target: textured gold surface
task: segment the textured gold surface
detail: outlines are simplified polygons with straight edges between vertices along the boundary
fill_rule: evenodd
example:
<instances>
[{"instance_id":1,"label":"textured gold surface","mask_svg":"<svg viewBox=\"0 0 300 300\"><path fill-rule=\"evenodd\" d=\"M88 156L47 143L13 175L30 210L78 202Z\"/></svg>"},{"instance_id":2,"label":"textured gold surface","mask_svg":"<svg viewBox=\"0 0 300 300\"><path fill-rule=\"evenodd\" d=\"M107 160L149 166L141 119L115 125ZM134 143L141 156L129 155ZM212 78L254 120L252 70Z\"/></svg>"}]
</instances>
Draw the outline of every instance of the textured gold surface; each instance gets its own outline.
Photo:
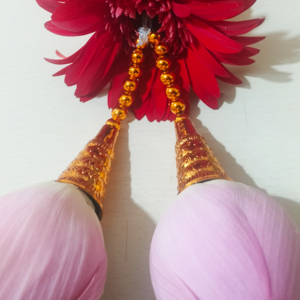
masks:
<instances>
[{"instance_id":1,"label":"textured gold surface","mask_svg":"<svg viewBox=\"0 0 300 300\"><path fill-rule=\"evenodd\" d=\"M171 65L171 64L170 60L166 58L160 58L162 57L158 58L156 61L156 64L157 68L158 68L163 71L169 69Z\"/></svg>"},{"instance_id":2,"label":"textured gold surface","mask_svg":"<svg viewBox=\"0 0 300 300\"><path fill-rule=\"evenodd\" d=\"M157 45L155 48L155 50L156 54L161 55L162 55L166 54L169 50L168 46L164 45Z\"/></svg>"},{"instance_id":3,"label":"textured gold surface","mask_svg":"<svg viewBox=\"0 0 300 300\"><path fill-rule=\"evenodd\" d=\"M111 125L109 126L116 127L119 131L121 127L121 126L119 121L115 121L114 119L109 119L106 123L106 125Z\"/></svg>"},{"instance_id":4,"label":"textured gold surface","mask_svg":"<svg viewBox=\"0 0 300 300\"><path fill-rule=\"evenodd\" d=\"M163 84L167 85L173 83L175 79L175 77L174 73L163 73L160 75L160 79Z\"/></svg>"},{"instance_id":5,"label":"textured gold surface","mask_svg":"<svg viewBox=\"0 0 300 300\"><path fill-rule=\"evenodd\" d=\"M183 101L179 99L173 102L171 102L171 104L170 109L172 113L178 115L178 114L182 114L185 110L185 106L186 107Z\"/></svg>"},{"instance_id":6,"label":"textured gold surface","mask_svg":"<svg viewBox=\"0 0 300 300\"><path fill-rule=\"evenodd\" d=\"M157 45L160 41L160 35L155 33L150 33L148 37L150 43Z\"/></svg>"},{"instance_id":7,"label":"textured gold surface","mask_svg":"<svg viewBox=\"0 0 300 300\"><path fill-rule=\"evenodd\" d=\"M139 66L137 65L133 66L132 65L129 69L128 73L131 77L136 78L140 77L141 75L141 70Z\"/></svg>"},{"instance_id":8,"label":"textured gold surface","mask_svg":"<svg viewBox=\"0 0 300 300\"><path fill-rule=\"evenodd\" d=\"M144 60L144 56L142 51L141 49L137 49L133 51L132 56L132 62L135 63L140 63Z\"/></svg>"},{"instance_id":9,"label":"textured gold surface","mask_svg":"<svg viewBox=\"0 0 300 300\"><path fill-rule=\"evenodd\" d=\"M207 144L205 139L197 133L193 124L186 114L181 116L176 118L174 122L175 126L177 142L175 147L176 157L178 188L179 193L192 184L213 179L222 179L231 180L227 175L222 167Z\"/></svg>"},{"instance_id":10,"label":"textured gold surface","mask_svg":"<svg viewBox=\"0 0 300 300\"><path fill-rule=\"evenodd\" d=\"M127 79L125 82L123 87L125 91L130 92L132 92L136 90L137 88L137 82L135 80Z\"/></svg>"},{"instance_id":11,"label":"textured gold surface","mask_svg":"<svg viewBox=\"0 0 300 300\"><path fill-rule=\"evenodd\" d=\"M114 158L114 151L115 145L119 132L120 124L112 119L110 119L102 128L95 138L91 140L79 154L70 164L66 170L60 175L57 181L72 184L80 188L93 198L100 206L102 210L102 203L105 196L106 188L108 181L108 176L111 169L111 162Z\"/></svg>"},{"instance_id":12,"label":"textured gold surface","mask_svg":"<svg viewBox=\"0 0 300 300\"><path fill-rule=\"evenodd\" d=\"M120 121L125 119L127 115L127 113L126 109L118 108L118 107L112 110L112 118L117 121Z\"/></svg>"},{"instance_id":13,"label":"textured gold surface","mask_svg":"<svg viewBox=\"0 0 300 300\"><path fill-rule=\"evenodd\" d=\"M129 95L123 94L118 100L121 107L128 107L133 103L133 99L131 95Z\"/></svg>"},{"instance_id":14,"label":"textured gold surface","mask_svg":"<svg viewBox=\"0 0 300 300\"><path fill-rule=\"evenodd\" d=\"M169 99L174 101L175 100L180 96L180 88L177 86L170 86L172 87L167 87L166 90L166 94Z\"/></svg>"}]
</instances>

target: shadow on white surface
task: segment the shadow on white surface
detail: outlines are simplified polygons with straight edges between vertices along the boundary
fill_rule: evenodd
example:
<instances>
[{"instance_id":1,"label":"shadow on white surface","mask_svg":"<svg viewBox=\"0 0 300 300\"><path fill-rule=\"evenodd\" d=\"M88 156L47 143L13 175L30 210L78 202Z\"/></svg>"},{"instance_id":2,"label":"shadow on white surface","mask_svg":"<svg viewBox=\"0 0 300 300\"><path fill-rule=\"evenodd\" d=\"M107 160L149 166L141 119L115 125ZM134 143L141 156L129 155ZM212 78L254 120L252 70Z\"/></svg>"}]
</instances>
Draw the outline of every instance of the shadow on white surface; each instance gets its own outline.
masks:
<instances>
[{"instance_id":1,"label":"shadow on white surface","mask_svg":"<svg viewBox=\"0 0 300 300\"><path fill-rule=\"evenodd\" d=\"M249 46L259 49L260 53L252 57L256 62L247 66L232 66L224 64L227 68L235 74L238 78L242 80L242 84L238 85L231 85L218 80L219 86L220 86L221 96L218 101L219 103L219 109L225 102L230 104L234 102L236 95L236 87L247 89L251 88L249 81L247 80L246 76L260 78L267 81L275 82L280 84L289 82L293 80L293 76L294 70L292 64L298 63L300 60L300 35L294 36L290 36L289 31L280 31L278 32L267 33L259 34L266 37L266 38L260 42ZM231 19L236 21L241 20L248 20L257 18L257 15L253 15L252 10L250 9L238 17ZM267 15L265 22L260 27L263 31L264 24L270 22ZM279 70L283 65L288 65L285 68L286 71ZM254 31L250 36L259 36Z\"/></svg>"},{"instance_id":2,"label":"shadow on white surface","mask_svg":"<svg viewBox=\"0 0 300 300\"><path fill-rule=\"evenodd\" d=\"M198 106L199 99L197 97L193 92L190 96L191 104L191 111L190 116L196 128L198 133L204 136L207 141L209 146L212 150L224 169L225 169L228 175L235 181L240 182L258 189L267 194L268 194L266 190L258 186L255 182L247 173L242 166L237 163L235 158L230 154L222 144L217 141L206 127L202 125L202 122L198 118L200 114L200 110ZM286 198L270 195L276 201L285 209L296 224L300 229L300 203Z\"/></svg>"},{"instance_id":3,"label":"shadow on white surface","mask_svg":"<svg viewBox=\"0 0 300 300\"><path fill-rule=\"evenodd\" d=\"M128 135L129 125L123 121L115 151L115 159L112 164L112 170L110 175L109 184L104 204L104 210L103 219L101 222L103 229L108 257L108 274L104 293L100 300L111 300L115 299L130 300L155 300L154 294L151 283L149 268L149 256L151 240L156 226L149 216L136 204L133 201L131 197L131 176L130 153L128 143ZM134 117L130 115L132 120Z\"/></svg>"}]
</instances>

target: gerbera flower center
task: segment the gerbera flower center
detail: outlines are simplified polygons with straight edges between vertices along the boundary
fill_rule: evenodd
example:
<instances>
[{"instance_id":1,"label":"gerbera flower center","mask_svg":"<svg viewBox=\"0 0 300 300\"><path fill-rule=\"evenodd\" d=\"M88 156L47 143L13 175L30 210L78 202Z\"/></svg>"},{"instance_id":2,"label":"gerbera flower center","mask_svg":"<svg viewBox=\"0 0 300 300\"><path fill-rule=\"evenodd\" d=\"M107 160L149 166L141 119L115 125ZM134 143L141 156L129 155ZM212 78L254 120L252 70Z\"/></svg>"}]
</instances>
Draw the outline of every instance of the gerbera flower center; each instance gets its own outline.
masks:
<instances>
[{"instance_id":1,"label":"gerbera flower center","mask_svg":"<svg viewBox=\"0 0 300 300\"><path fill-rule=\"evenodd\" d=\"M136 21L134 25L135 30L137 30L142 27L146 27L150 29L153 33L154 32L158 31L161 26L158 21L158 16L156 16L152 18L148 15L146 11L142 11L144 12L141 14L137 14L136 17Z\"/></svg>"}]
</instances>

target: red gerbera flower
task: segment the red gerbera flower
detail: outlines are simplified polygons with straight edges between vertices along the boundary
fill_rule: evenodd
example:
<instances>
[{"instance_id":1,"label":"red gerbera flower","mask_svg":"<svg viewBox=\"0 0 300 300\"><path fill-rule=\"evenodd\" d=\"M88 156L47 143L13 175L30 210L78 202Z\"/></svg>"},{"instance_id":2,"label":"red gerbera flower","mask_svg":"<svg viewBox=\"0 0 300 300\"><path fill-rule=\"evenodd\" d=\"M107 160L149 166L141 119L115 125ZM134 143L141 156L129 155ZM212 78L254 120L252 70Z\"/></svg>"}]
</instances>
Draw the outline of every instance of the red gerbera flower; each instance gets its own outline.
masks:
<instances>
[{"instance_id":1,"label":"red gerbera flower","mask_svg":"<svg viewBox=\"0 0 300 300\"><path fill-rule=\"evenodd\" d=\"M226 69L221 63L236 65L248 65L255 61L249 58L260 51L248 46L263 39L265 37L245 37L241 35L250 31L262 23L265 19L257 19L235 22L223 20L239 15L254 4L256 0L37 0L38 4L43 8L52 13L52 19L44 25L48 30L56 34L67 36L76 36L94 33L87 43L79 50L69 57L58 60L46 59L50 62L57 64L70 64L54 75L65 75L65 82L68 86L77 85L75 95L83 102L93 99L111 81L108 97L108 107L114 108L122 91L123 82L127 76L127 71L130 61L130 53L135 46L135 42L138 36L137 29L142 26L143 15L147 15L152 21L152 30L162 33L163 41L168 44L176 60L172 64L178 83L182 89L181 95L188 108L188 93L190 86L202 101L211 108L217 109L220 95L217 79L233 84L238 84L242 82ZM155 60L150 49L146 49L143 73L132 109L139 120L145 115L151 121L171 120L174 116L169 109L164 87L159 78L159 71L155 66Z\"/></svg>"}]
</instances>

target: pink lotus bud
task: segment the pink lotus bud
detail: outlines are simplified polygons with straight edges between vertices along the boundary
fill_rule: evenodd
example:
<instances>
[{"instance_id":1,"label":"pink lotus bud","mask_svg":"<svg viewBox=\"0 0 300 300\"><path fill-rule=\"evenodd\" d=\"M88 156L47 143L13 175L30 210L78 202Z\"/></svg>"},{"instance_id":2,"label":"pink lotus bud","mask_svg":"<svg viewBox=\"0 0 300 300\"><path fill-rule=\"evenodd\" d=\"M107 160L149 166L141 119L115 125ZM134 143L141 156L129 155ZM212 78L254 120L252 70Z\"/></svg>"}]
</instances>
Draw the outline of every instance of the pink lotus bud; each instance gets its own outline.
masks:
<instances>
[{"instance_id":1,"label":"pink lotus bud","mask_svg":"<svg viewBox=\"0 0 300 300\"><path fill-rule=\"evenodd\" d=\"M222 180L215 180L208 182L192 185L177 196L175 202L160 221L157 227L152 241L150 257L150 266L152 281L157 300L190 300L194 299L209 300L300 300L300 238L299 231L284 210L269 196L251 187L238 183Z\"/></svg>"},{"instance_id":2,"label":"pink lotus bud","mask_svg":"<svg viewBox=\"0 0 300 300\"><path fill-rule=\"evenodd\" d=\"M38 184L12 193L0 198L0 299L15 300L67 300L71 299L90 300L99 299L103 292L107 267L107 260L101 225L94 211L92 202L82 191L71 185L52 182Z\"/></svg>"}]
</instances>

